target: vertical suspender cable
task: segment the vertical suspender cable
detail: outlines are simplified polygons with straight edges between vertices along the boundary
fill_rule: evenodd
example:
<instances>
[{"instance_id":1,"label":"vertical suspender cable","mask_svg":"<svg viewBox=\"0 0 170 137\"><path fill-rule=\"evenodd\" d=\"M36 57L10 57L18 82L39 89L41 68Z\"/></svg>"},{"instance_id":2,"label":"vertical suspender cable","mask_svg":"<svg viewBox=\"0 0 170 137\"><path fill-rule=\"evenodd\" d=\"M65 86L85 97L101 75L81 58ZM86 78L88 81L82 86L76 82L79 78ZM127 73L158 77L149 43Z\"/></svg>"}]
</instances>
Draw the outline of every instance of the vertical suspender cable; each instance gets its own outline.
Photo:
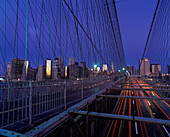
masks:
<instances>
[{"instance_id":1,"label":"vertical suspender cable","mask_svg":"<svg viewBox=\"0 0 170 137\"><path fill-rule=\"evenodd\" d=\"M111 16L110 11L107 0L106 1L106 3L108 12L111 25L112 31L113 31L113 35L114 37L117 50L120 63L120 67L122 67L120 69L122 69L123 66L122 66L122 62L119 50L117 43L117 41L114 29Z\"/></svg>"},{"instance_id":2,"label":"vertical suspender cable","mask_svg":"<svg viewBox=\"0 0 170 137\"><path fill-rule=\"evenodd\" d=\"M27 54L28 40L28 0L27 1L27 6L26 19L26 40L25 53L25 119L27 116L27 99L26 86L26 78L27 74L26 76L27 70L26 71L27 67Z\"/></svg>"},{"instance_id":3,"label":"vertical suspender cable","mask_svg":"<svg viewBox=\"0 0 170 137\"><path fill-rule=\"evenodd\" d=\"M158 10L158 5L159 7L160 0L158 0L157 7L156 7L153 19L151 25L147 39L144 50L142 57L142 59L143 59L145 55L146 49L147 48L150 37L152 29L156 15Z\"/></svg>"},{"instance_id":4,"label":"vertical suspender cable","mask_svg":"<svg viewBox=\"0 0 170 137\"><path fill-rule=\"evenodd\" d=\"M60 102L61 100L60 105L62 105L62 95L61 82L61 63L62 59L61 54L61 1L63 0L60 0L60 1L59 5L60 3L59 7L60 5L59 10L60 11L59 15L60 13L59 17L60 15L59 21L60 19L59 28L60 30L59 31L60 35L59 33L59 40L60 54L59 62L60 64L60 77L59 75L60 83Z\"/></svg>"},{"instance_id":5,"label":"vertical suspender cable","mask_svg":"<svg viewBox=\"0 0 170 137\"><path fill-rule=\"evenodd\" d=\"M5 59L5 63L6 63L6 39L5 41L4 54ZM6 35L6 15L5 17L5 37ZM6 12L6 0L5 2L5 14ZM7 71L6 69L5 71ZM4 64L4 65L5 65L6 64Z\"/></svg>"}]
</instances>

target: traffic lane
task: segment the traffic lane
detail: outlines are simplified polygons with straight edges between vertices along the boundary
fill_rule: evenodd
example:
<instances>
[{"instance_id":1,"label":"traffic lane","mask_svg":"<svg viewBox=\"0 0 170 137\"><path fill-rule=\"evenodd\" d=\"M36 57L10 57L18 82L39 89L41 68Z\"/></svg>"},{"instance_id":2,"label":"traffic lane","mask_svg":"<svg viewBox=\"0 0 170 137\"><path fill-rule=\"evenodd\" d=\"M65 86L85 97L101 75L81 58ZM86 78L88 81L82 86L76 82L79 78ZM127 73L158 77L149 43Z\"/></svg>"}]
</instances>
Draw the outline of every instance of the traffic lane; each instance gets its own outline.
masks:
<instances>
[{"instance_id":1,"label":"traffic lane","mask_svg":"<svg viewBox=\"0 0 170 137\"><path fill-rule=\"evenodd\" d=\"M132 132L133 128L132 130L132 122L130 121L124 121L123 130L122 134L120 135L124 137L125 136L131 137L133 133ZM129 99L126 100L126 105L123 107L125 107L125 111L124 115L131 115L132 110L131 109L131 105L130 107L131 104ZM131 91L127 91L127 95L126 93L127 96L132 94L129 92Z\"/></svg>"},{"instance_id":2,"label":"traffic lane","mask_svg":"<svg viewBox=\"0 0 170 137\"><path fill-rule=\"evenodd\" d=\"M160 100L153 100L153 101L158 108L159 109L161 110L161 114L162 112L166 117L166 118L170 120L170 107L168 106L166 105L168 104L164 104L166 103ZM145 95L145 96L154 97L154 95L153 91L146 91L142 93L146 94ZM148 87L143 87L141 88L148 89L150 88L148 84Z\"/></svg>"},{"instance_id":3,"label":"traffic lane","mask_svg":"<svg viewBox=\"0 0 170 137\"><path fill-rule=\"evenodd\" d=\"M133 133L132 131L133 136L140 136L145 137L143 136L148 136L148 132L146 128L146 124L141 122L137 123L138 122L133 122L132 125ZM139 99L135 100L133 99L131 104L133 109L133 113L131 113L135 116L143 117L143 113L141 109L141 101ZM132 96L139 96L138 91L133 91L132 94ZM135 84L136 84L134 80L133 79L133 84ZM137 87L134 85L133 88Z\"/></svg>"},{"instance_id":4,"label":"traffic lane","mask_svg":"<svg viewBox=\"0 0 170 137\"><path fill-rule=\"evenodd\" d=\"M146 124L147 131L146 129L145 133L146 131L146 135L148 131L148 136L154 136L152 135L157 136L165 136L163 132L162 131L162 130L159 125ZM150 105L147 100L139 100L139 104L138 102L139 108L141 105L141 111L142 109L141 115L142 113L144 117L150 117L154 118L152 111L149 107ZM137 95L141 96L144 96L144 93L141 91L140 90L138 95L138 93L135 95L139 96Z\"/></svg>"},{"instance_id":5,"label":"traffic lane","mask_svg":"<svg viewBox=\"0 0 170 137\"><path fill-rule=\"evenodd\" d=\"M141 123L134 123L133 121L132 126L132 132L133 136L164 136L160 131L160 127L159 127L156 125ZM140 111L140 115L144 110L144 114L142 115L146 116L146 111L145 109L147 108L146 104L143 99L142 103L141 102L137 104L144 104L145 104L145 106L141 105L139 109L141 109ZM123 132L124 130L123 134L121 134L123 136L128 136L129 130L128 132L129 127L127 126L123 126ZM120 130L120 120L117 124L117 128L119 127ZM125 125L129 124L129 122L125 121L124 124ZM119 136L118 135L120 136L120 134L118 134L116 132L115 136ZM126 109L126 114L129 110L129 107L127 111ZM126 103L123 103L123 107L125 104ZM149 132L146 130L149 129ZM149 116L148 112L147 115L148 116ZM134 104L136 105L135 101ZM141 124L141 129L140 127ZM122 125L121 128L122 130ZM132 94L134 94L133 92ZM128 104L127 102L126 104ZM117 132L117 129L116 130Z\"/></svg>"},{"instance_id":6,"label":"traffic lane","mask_svg":"<svg viewBox=\"0 0 170 137\"><path fill-rule=\"evenodd\" d=\"M150 105L151 103L150 108L151 109L154 116L154 118L162 119L166 119L165 115L164 115L160 109L158 109L158 108L153 101L150 101ZM169 136L168 135L166 131L167 130L169 134L169 130L170 131L169 127L161 125L156 125L159 126L159 130L161 127L161 129L165 136Z\"/></svg>"},{"instance_id":7,"label":"traffic lane","mask_svg":"<svg viewBox=\"0 0 170 137\"><path fill-rule=\"evenodd\" d=\"M129 126L129 121L119 120L115 120L113 125L112 134L111 136L113 137L114 136L124 136L124 137L128 136L128 132L129 132L127 127ZM128 115L129 109L127 107L128 103L128 99L122 99L120 104L119 107L117 114L124 115ZM127 96L128 95L128 91L126 89L123 94L123 96Z\"/></svg>"},{"instance_id":8,"label":"traffic lane","mask_svg":"<svg viewBox=\"0 0 170 137\"><path fill-rule=\"evenodd\" d=\"M146 130L145 126L144 128L145 123L139 122L140 123L135 123L134 127L135 125L135 130L138 134L139 133L140 136L144 137ZM139 99L135 99L137 100L134 100L132 104L135 106L136 110L136 114L135 115L139 116L137 117L142 117L142 112L139 111L141 111L140 108L141 103ZM138 92L136 91L134 91L134 96L138 96ZM135 81L134 82L135 84Z\"/></svg>"},{"instance_id":9,"label":"traffic lane","mask_svg":"<svg viewBox=\"0 0 170 137\"><path fill-rule=\"evenodd\" d=\"M112 121L108 130L107 137L109 136L113 136L117 133L115 133L116 131L116 127L118 123L119 125L118 120L112 120ZM124 99L120 99L118 105L117 106L117 110L116 108L115 114L120 114L121 108L123 104ZM126 93L126 91L124 90L120 92L122 93L119 95L123 95L123 97Z\"/></svg>"},{"instance_id":10,"label":"traffic lane","mask_svg":"<svg viewBox=\"0 0 170 137\"><path fill-rule=\"evenodd\" d=\"M162 100L162 101L166 106L170 108L170 104L169 106L170 103L167 101ZM151 92L153 96L160 97L159 95L154 92L156 91L153 91Z\"/></svg>"},{"instance_id":11,"label":"traffic lane","mask_svg":"<svg viewBox=\"0 0 170 137\"><path fill-rule=\"evenodd\" d=\"M170 117L170 106L168 102L163 100L156 100L157 103L161 105L159 106L163 106L161 107L166 111L167 111L168 116ZM156 91L148 91L147 94L148 92L151 97L156 97L154 96L159 97L161 97L159 95L154 92ZM152 87L146 87L150 89Z\"/></svg>"},{"instance_id":12,"label":"traffic lane","mask_svg":"<svg viewBox=\"0 0 170 137\"><path fill-rule=\"evenodd\" d=\"M165 132L164 134L163 131L160 126L161 125L146 124L146 126L148 133L149 136L154 136L152 135L157 136L159 137L160 136L165 136ZM141 107L143 114L144 117L148 117L155 118L155 117L151 109L150 110L150 105L151 103L146 100L141 100L141 105L142 103Z\"/></svg>"},{"instance_id":13,"label":"traffic lane","mask_svg":"<svg viewBox=\"0 0 170 137\"><path fill-rule=\"evenodd\" d=\"M161 110L161 114L162 113L165 115L166 119L170 120L170 116L169 118L170 113L170 109L166 107L166 106L162 101L158 100L152 100L152 103L153 101L155 105L156 105L159 110ZM148 91L143 92L146 93L147 96L152 97L149 93Z\"/></svg>"},{"instance_id":14,"label":"traffic lane","mask_svg":"<svg viewBox=\"0 0 170 137\"><path fill-rule=\"evenodd\" d=\"M141 130L140 125L143 123L131 122L131 136L134 137L134 136L137 137L142 137L143 133L144 135L143 130ZM131 103L130 101L129 106L131 105L131 115L134 116L139 116L137 112L137 110L136 101L133 99L131 99ZM135 91L131 91L129 95L130 96L135 96ZM135 83L133 82L132 82L133 84ZM134 89L134 86L133 87Z\"/></svg>"},{"instance_id":15,"label":"traffic lane","mask_svg":"<svg viewBox=\"0 0 170 137\"><path fill-rule=\"evenodd\" d=\"M125 123L129 125L125 127L124 126L124 131L125 131L127 132L123 132L123 136L132 136L132 137L134 136L139 137L143 137L145 134L143 130L144 129L143 124L144 123L131 122L127 122ZM136 101L132 99L130 99L126 102L128 102L127 108L127 112L126 113L133 116L140 116L140 113L137 113ZM129 96L134 96L134 91L129 91L128 94L129 92Z\"/></svg>"},{"instance_id":16,"label":"traffic lane","mask_svg":"<svg viewBox=\"0 0 170 137\"><path fill-rule=\"evenodd\" d=\"M169 104L166 104L167 102L160 100L155 100L155 101L160 107L168 116L169 118L170 116L170 108ZM154 92L152 91L148 92L147 93L151 96L149 97L153 97L156 96ZM159 97L158 94L157 97Z\"/></svg>"},{"instance_id":17,"label":"traffic lane","mask_svg":"<svg viewBox=\"0 0 170 137\"><path fill-rule=\"evenodd\" d=\"M116 136L126 136L128 134L127 125L128 127L127 122L128 121L119 120L115 120L113 128L112 135L111 134L112 137L114 136L118 137ZM125 110L127 105L127 99L122 99L120 104L119 109L117 114L124 115L126 115L126 111L128 110ZM128 95L128 91L125 90L123 94L123 96L127 96ZM124 128L125 127L127 128Z\"/></svg>"},{"instance_id":18,"label":"traffic lane","mask_svg":"<svg viewBox=\"0 0 170 137\"><path fill-rule=\"evenodd\" d=\"M152 112L154 115L154 117L162 119L160 118L164 119L168 118L167 117L165 113L155 101L153 100L154 101L150 101L150 103L151 105L149 106L153 106L151 108L153 112ZM161 132L163 134L166 136L169 136L170 134L169 135L169 130L170 128L163 125L161 126L157 126L158 128ZM150 94L146 94L149 93L145 91L144 93L147 97L148 96L151 94L153 95L153 92L150 92ZM165 104L162 106L165 107ZM163 105L163 102L162 103Z\"/></svg>"},{"instance_id":19,"label":"traffic lane","mask_svg":"<svg viewBox=\"0 0 170 137\"><path fill-rule=\"evenodd\" d=\"M149 135L150 136L166 136L166 134L165 134L160 126L161 125L155 125L147 124L146 127L147 125L147 129L149 129L149 133L148 131ZM150 112L151 116L151 117L155 118L152 113L151 109L149 107L149 102L148 104L147 100L143 100L144 103L142 103L146 105L145 106L144 108L148 108ZM143 92L140 92L140 95L144 96Z\"/></svg>"}]
</instances>

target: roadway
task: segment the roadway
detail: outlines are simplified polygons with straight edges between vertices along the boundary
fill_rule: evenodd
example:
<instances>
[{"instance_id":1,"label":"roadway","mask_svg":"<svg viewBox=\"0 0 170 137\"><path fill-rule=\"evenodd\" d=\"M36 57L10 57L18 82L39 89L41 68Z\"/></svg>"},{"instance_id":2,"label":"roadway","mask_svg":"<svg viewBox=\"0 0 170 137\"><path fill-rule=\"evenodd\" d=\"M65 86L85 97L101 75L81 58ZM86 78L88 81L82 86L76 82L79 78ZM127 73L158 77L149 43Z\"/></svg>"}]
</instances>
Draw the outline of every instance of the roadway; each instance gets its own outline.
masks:
<instances>
[{"instance_id":1,"label":"roadway","mask_svg":"<svg viewBox=\"0 0 170 137\"><path fill-rule=\"evenodd\" d=\"M126 99L126 98L120 100L119 105L116 110L115 114L122 115L137 116L142 117L146 117L163 119L170 120L170 106L166 101L158 100L149 100L149 101L145 99ZM128 136L131 137L135 137L133 136L140 137L158 137L162 136L163 137L170 136L170 128L163 125L156 125L144 123L140 123L128 121L118 120L113 120L110 125L109 129L108 130L107 136L124 137ZM134 96L153 97L160 97L160 95L154 91L139 91L123 90L120 95L127 96ZM131 78L127 81L126 85L128 85L123 87L124 88L142 88L151 89L152 87L144 82L142 79L132 78ZM129 84L131 84L134 86L129 86ZM141 86L145 85L145 87Z\"/></svg>"},{"instance_id":2,"label":"roadway","mask_svg":"<svg viewBox=\"0 0 170 137\"><path fill-rule=\"evenodd\" d=\"M147 97L161 97L160 92L156 91L152 91L153 87L147 83L143 78L135 78L131 77L126 79L123 78L117 82L122 82L122 86L120 83L121 90L115 90L114 88L115 84L106 89L99 92L93 94L93 95L77 104L60 114L41 124L27 132L26 131L26 135L37 135L56 136L60 136L64 137L69 136L98 136L115 137L163 137L170 136L170 128L164 125L153 124L142 122L136 122L135 119L137 117L144 117L146 118L170 120L170 107L169 102L162 100L156 100L146 99ZM141 97L145 98L145 99L123 98L104 98L110 95L111 96L122 96ZM130 119L119 120L125 118L121 115L129 116L132 118ZM121 117L114 116L114 118L112 114L117 114ZM138 90L131 90L130 88L140 89ZM142 90L143 89L150 89L150 91ZM58 119L56 121L53 119ZM43 127L43 129L40 128Z\"/></svg>"}]
</instances>

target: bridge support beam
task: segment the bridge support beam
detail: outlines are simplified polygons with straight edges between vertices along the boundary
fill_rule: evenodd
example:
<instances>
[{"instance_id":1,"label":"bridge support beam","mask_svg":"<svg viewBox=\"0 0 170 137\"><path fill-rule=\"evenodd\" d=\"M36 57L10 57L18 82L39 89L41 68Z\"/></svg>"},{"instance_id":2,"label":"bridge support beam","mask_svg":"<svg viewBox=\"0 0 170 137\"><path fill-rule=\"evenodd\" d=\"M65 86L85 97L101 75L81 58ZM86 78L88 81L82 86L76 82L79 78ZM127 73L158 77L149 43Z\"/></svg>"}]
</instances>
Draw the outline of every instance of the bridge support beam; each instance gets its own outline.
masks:
<instances>
[{"instance_id":1,"label":"bridge support beam","mask_svg":"<svg viewBox=\"0 0 170 137\"><path fill-rule=\"evenodd\" d=\"M0 128L0 135L8 137L14 136L13 137L17 136L15 137L28 137L26 135L22 134L12 131Z\"/></svg>"},{"instance_id":2,"label":"bridge support beam","mask_svg":"<svg viewBox=\"0 0 170 137\"><path fill-rule=\"evenodd\" d=\"M98 97L112 98L122 98L135 99L141 99L154 100L170 100L170 98L166 98L162 97L158 98L159 97L149 97L135 96L126 96L112 95L98 95Z\"/></svg>"},{"instance_id":3,"label":"bridge support beam","mask_svg":"<svg viewBox=\"0 0 170 137\"><path fill-rule=\"evenodd\" d=\"M139 91L151 91L164 92L170 92L170 89L150 89L136 88L113 88L110 90L126 90Z\"/></svg>"},{"instance_id":4,"label":"bridge support beam","mask_svg":"<svg viewBox=\"0 0 170 137\"><path fill-rule=\"evenodd\" d=\"M67 85L65 80L64 82L64 87L65 85L64 90L64 108L66 111L66 103L67 105L66 98L66 89Z\"/></svg>"},{"instance_id":5,"label":"bridge support beam","mask_svg":"<svg viewBox=\"0 0 170 137\"><path fill-rule=\"evenodd\" d=\"M152 124L156 124L165 125L170 127L170 120L157 119L144 117L139 117L133 116L121 115L113 114L103 113L93 112L83 111L77 110L79 111L72 112L75 114L89 116L94 117L98 117L111 119L126 120L136 122L143 122Z\"/></svg>"}]
</instances>

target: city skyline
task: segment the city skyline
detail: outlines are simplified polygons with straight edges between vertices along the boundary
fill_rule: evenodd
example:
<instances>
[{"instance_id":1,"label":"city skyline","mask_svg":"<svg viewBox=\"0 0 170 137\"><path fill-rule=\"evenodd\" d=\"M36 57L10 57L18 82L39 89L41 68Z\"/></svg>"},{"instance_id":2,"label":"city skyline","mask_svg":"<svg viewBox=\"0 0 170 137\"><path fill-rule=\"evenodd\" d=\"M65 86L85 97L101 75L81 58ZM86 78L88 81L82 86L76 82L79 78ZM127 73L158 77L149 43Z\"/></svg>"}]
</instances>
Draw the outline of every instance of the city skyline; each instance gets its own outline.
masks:
<instances>
[{"instance_id":1,"label":"city skyline","mask_svg":"<svg viewBox=\"0 0 170 137\"><path fill-rule=\"evenodd\" d=\"M99 66L96 64L95 63L93 68L86 66L86 62L81 62L79 65L77 61L76 63L74 57L69 57L69 65L64 65L64 61L62 57L60 55L59 58L55 58L54 60L49 59L51 58L46 58L44 62L45 63L41 65L37 68L32 68L30 61L25 61L24 59L16 58L12 59L12 61L8 63L7 68L7 73L5 74L5 78L6 80L23 81L28 80L37 81L52 80L67 79L85 78L90 77L93 75L98 75L107 73L108 75L114 73L114 66L112 61L112 68L109 69L107 64L103 64L102 66ZM117 71L120 72L120 70ZM102 69L103 71L100 70Z\"/></svg>"},{"instance_id":2,"label":"city skyline","mask_svg":"<svg viewBox=\"0 0 170 137\"><path fill-rule=\"evenodd\" d=\"M170 4L169 0L0 0L0 108L0 136L4 136L55 137L105 137L161 137L170 136L170 57L169 18Z\"/></svg>"},{"instance_id":3,"label":"city skyline","mask_svg":"<svg viewBox=\"0 0 170 137\"><path fill-rule=\"evenodd\" d=\"M99 1L77 1L77 10L76 7L76 1L68 1L68 5L63 1L60 7L60 2L56 1L29 1L27 5L27 1L22 1L18 3L18 7L16 1L11 2L3 0L4 1L0 1L0 15L3 19L0 26L1 31L0 36L3 39L0 39L2 55L0 59L1 63L0 72L1 73L5 71L5 67L11 59L16 57L23 58L32 62L32 67L37 67L44 62L44 59L49 58L53 59L60 55L67 61L66 64L68 63L67 58L73 56L79 63L85 61L86 61L88 66L93 67L93 64L96 63L100 66L100 64L107 63L110 67L112 62L114 62L116 70L120 69L126 65L125 60L122 42L121 41L121 36L118 24L110 25L108 27L107 23L113 22L115 21L114 17L117 17L117 12L112 8L115 4L108 5L110 9L111 17L107 16L104 18L108 11L105 2L100 3ZM71 14L70 10L77 11L76 15ZM93 6L102 6L101 9L93 8ZM27 39L27 49L26 46L26 37ZM28 14L26 13L28 8ZM77 20L76 22L75 16L76 16ZM26 26L26 20L28 23ZM114 32L117 35L113 35ZM104 12L101 12L102 9Z\"/></svg>"},{"instance_id":4,"label":"city skyline","mask_svg":"<svg viewBox=\"0 0 170 137\"><path fill-rule=\"evenodd\" d=\"M43 63L45 58L49 58L53 59L57 56L61 55L66 60L66 66L68 63L67 57L71 56L75 57L78 62L86 61L88 66L91 67L96 63L100 66L106 62L111 69L111 62L114 62L115 70L119 70L125 67L122 62L118 59L119 55L114 53L116 48L117 47L113 47L112 51L108 49L114 45L109 43L112 41L108 39L110 42L104 43L97 38L99 34L103 37L101 34L102 30L96 33L95 37L92 40L96 47L97 45L97 49L96 51L94 47L87 42L89 40L85 39L80 43L80 38L83 37L83 32L79 29L80 32L73 31L70 27L67 32L68 26L64 22L70 21L66 18L65 10L61 14L63 18L62 22L64 23L62 27L61 34L62 34L61 41L62 42L60 45L59 32L59 26L55 27L55 24L49 28L47 23L42 24L42 32L41 36L38 31L40 31L40 22L35 22L35 19L40 20L38 16L40 11L35 12L35 8L32 4L36 3L30 3L28 8L29 12L28 37L28 49L27 56L28 60L32 62L32 66L36 68ZM124 50L123 52L120 48L118 53L121 53L120 58L123 58L123 53L125 56L126 66L133 66L138 69L138 60L141 59L145 44L153 17L157 2L153 0L149 1L146 0L138 2L134 0L130 1L116 1L115 5L117 10L117 17L121 32L120 39L122 38L122 43ZM15 2L1 1L0 4L2 12L1 13L4 20L1 23L1 27L2 27L0 35L3 39L0 39L2 55L0 59L0 75L4 75L6 69L5 67L10 60L15 57L24 58L25 54L25 49L24 49L26 25L25 23L26 19L26 10L22 11L21 9L26 6L26 3L22 2L21 1L18 13L24 15L19 17L18 23L16 22L8 28L9 27L5 27L5 21L11 24L11 20L16 20L15 16L9 13L13 13L16 15L16 9L12 8L17 4ZM49 20L53 21L53 18L46 18L44 14L46 10L51 10L50 5L51 7L52 3L47 3L47 8L42 14L44 22ZM96 31L89 31L84 21L79 22L82 24L89 36ZM91 6L89 2L89 17L93 18L90 14L96 11L95 7L91 12ZM81 14L86 11L85 8L77 11ZM154 61L150 57L151 63L159 63L158 60ZM71 35L71 30L75 35L69 38L69 35ZM97 50L101 53L101 52L106 49L106 51L102 53L101 57ZM100 23L95 24L93 21L91 25L100 25ZM106 8L102 2L101 7ZM52 38L47 34L48 30ZM20 28L15 29L17 24ZM73 9L75 5L73 1ZM51 28L55 28L54 30L49 29ZM6 31L6 38L4 35ZM170 63L169 60L165 62ZM14 29L16 31L10 31ZM55 33L55 29L58 31ZM59 49L61 44L61 50ZM107 48L106 45L110 45ZM5 4L6 6L6 12L5 9ZM63 7L66 9L68 7ZM165 69L162 70L165 72ZM109 54L105 53L108 52Z\"/></svg>"}]
</instances>

